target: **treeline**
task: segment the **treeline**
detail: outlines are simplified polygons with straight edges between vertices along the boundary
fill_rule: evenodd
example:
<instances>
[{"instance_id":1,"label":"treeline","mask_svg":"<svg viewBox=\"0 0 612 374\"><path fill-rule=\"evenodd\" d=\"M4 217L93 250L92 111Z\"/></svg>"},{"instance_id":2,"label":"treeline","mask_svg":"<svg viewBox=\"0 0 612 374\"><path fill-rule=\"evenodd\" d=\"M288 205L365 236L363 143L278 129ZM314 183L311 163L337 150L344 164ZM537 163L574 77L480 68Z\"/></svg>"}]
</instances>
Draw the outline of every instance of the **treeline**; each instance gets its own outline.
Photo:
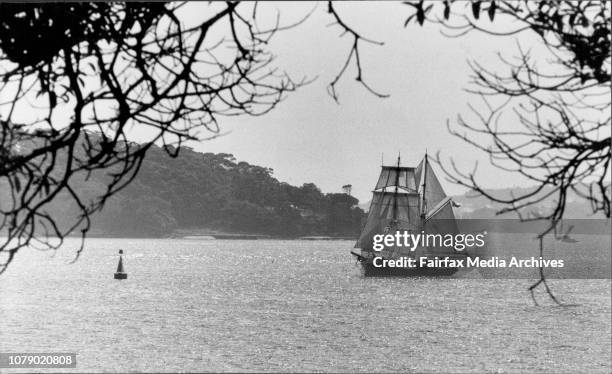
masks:
<instances>
[{"instance_id":1,"label":"treeline","mask_svg":"<svg viewBox=\"0 0 612 374\"><path fill-rule=\"evenodd\" d=\"M269 235L279 237L292 237L308 235L354 236L359 233L364 213L357 205L358 199L342 193L323 194L317 186L311 183L298 187L281 182L274 178L272 169L237 161L232 154L199 153L185 146L178 158L170 158L160 147L152 147L138 175L130 185L109 200L103 210L93 215L91 235L154 237L170 236L178 230L207 230L221 232ZM104 186L96 177L78 182L76 189L92 195ZM69 218L70 213L66 207L57 206L57 209L67 209L64 215Z\"/></svg>"}]
</instances>

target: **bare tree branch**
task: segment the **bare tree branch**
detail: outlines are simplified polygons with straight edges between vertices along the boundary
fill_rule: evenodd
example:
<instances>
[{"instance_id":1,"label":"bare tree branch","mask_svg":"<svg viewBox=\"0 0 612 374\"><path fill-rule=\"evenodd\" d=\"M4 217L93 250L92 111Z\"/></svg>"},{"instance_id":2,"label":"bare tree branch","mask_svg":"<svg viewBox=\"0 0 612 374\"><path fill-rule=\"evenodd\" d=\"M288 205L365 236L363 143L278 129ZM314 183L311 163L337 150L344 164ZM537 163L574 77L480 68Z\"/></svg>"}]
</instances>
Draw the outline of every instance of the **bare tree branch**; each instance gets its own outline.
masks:
<instances>
[{"instance_id":1,"label":"bare tree branch","mask_svg":"<svg viewBox=\"0 0 612 374\"><path fill-rule=\"evenodd\" d=\"M272 54L267 50L267 43L276 30L286 28L278 22L271 28L259 29L253 3L243 6L236 2L206 4L198 24L186 26L180 22L178 14L184 3L104 3L0 4L0 93L3 100L0 104L0 233L7 237L0 246L0 272L4 271L19 249L32 244L43 249L57 249L72 231L79 230L83 239L90 228L90 215L101 209L109 198L128 185L137 174L149 148L160 143L171 157L176 157L184 141L201 138L201 132L219 134L218 118L225 116L265 114L281 102L286 92L293 91L306 81L295 82L286 74L277 72ZM103 174L106 182L104 189L85 196L71 187L72 182L81 178L87 179L94 173ZM67 199L78 213L72 225L63 228L56 224L58 198ZM144 128L149 138L140 143L130 142L131 132ZM215 29L230 29L230 36L220 41L211 39Z\"/></svg>"},{"instance_id":2,"label":"bare tree branch","mask_svg":"<svg viewBox=\"0 0 612 374\"><path fill-rule=\"evenodd\" d=\"M363 36L345 23L337 12L332 1L328 1L328 11L333 17L335 21L335 24L339 25L343 30L342 36L349 34L353 39L351 48L343 65L339 72L328 86L328 92L337 103L339 100L338 95L336 90L336 86L345 73L351 62L354 58L357 74L355 78L364 88L377 97L382 98L390 97L388 96L390 95L381 93L373 89L363 78L363 71L359 48L361 42L382 46L384 43L363 37Z\"/></svg>"},{"instance_id":3,"label":"bare tree branch","mask_svg":"<svg viewBox=\"0 0 612 374\"><path fill-rule=\"evenodd\" d=\"M543 250L543 237L554 230L565 214L568 195L571 191L590 202L593 212L610 217L611 106L610 3L599 1L525 1L409 2L415 11L407 20L407 24L414 18L420 24L431 22L440 24L449 36L458 37L474 31L496 36L510 36L528 32L535 33L540 39L539 51L531 51L517 43L517 52L512 58L498 55L506 72L488 69L476 61L469 61L472 72L471 86L466 90L480 97L482 106L470 105L471 116L458 116L455 126L447 125L450 132L487 155L492 166L518 174L535 184L535 188L521 194L508 197L495 196L484 187L476 176L477 166L467 172L459 170L451 158L449 166L437 159L451 181L475 191L493 201L503 205L498 214L513 212L522 220L549 220L551 225L539 236L540 254ZM554 302L559 303L550 290L541 268L540 279L528 289L532 295L535 288L542 284ZM534 210L537 204L552 199L555 205L548 211ZM499 27L493 19L505 21ZM489 19L483 20L482 14L487 14Z\"/></svg>"}]
</instances>

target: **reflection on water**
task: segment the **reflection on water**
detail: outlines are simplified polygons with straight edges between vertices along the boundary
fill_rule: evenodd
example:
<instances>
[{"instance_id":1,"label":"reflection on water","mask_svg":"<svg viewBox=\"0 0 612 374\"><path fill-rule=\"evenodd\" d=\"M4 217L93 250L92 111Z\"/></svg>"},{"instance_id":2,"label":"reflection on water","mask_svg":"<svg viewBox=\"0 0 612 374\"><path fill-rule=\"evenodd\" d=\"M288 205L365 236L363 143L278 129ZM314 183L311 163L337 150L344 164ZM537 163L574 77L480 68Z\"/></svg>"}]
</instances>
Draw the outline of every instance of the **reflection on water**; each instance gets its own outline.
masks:
<instances>
[{"instance_id":1,"label":"reflection on water","mask_svg":"<svg viewBox=\"0 0 612 374\"><path fill-rule=\"evenodd\" d=\"M489 371L610 372L611 352L611 288L609 280L554 280L550 282L562 300L579 305L575 307L533 306L526 290L529 280L439 279L423 278L363 279L348 252L353 243L346 241L290 241L90 239L80 260L69 266L77 242L71 241L54 257L34 251L23 251L0 280L0 352L77 352L77 371L413 371L474 372ZM113 279L119 247L126 251L125 264L130 279L121 282Z\"/></svg>"}]
</instances>

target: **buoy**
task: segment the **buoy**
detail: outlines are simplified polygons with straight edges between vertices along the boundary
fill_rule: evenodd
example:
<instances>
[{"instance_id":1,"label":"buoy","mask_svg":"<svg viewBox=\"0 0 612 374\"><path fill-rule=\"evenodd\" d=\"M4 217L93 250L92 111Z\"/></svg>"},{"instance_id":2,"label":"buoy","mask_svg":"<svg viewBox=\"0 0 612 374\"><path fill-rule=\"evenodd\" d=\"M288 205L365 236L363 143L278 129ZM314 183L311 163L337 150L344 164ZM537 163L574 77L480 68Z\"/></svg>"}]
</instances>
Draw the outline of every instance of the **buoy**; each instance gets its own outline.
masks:
<instances>
[{"instance_id":1,"label":"buoy","mask_svg":"<svg viewBox=\"0 0 612 374\"><path fill-rule=\"evenodd\" d=\"M116 271L114 274L114 279L119 279L119 280L123 279L127 279L127 274L124 269L123 264L122 258L123 250L119 250L119 254L120 256L118 266Z\"/></svg>"}]
</instances>

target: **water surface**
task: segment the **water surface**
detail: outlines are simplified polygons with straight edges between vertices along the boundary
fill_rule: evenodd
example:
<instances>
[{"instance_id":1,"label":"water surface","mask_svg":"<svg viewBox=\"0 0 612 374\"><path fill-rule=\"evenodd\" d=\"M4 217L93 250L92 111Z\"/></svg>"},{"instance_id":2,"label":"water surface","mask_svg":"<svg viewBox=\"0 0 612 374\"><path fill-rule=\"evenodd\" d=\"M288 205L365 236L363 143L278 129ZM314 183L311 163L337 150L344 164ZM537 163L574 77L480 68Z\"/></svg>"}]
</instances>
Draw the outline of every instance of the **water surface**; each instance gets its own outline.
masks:
<instances>
[{"instance_id":1,"label":"water surface","mask_svg":"<svg viewBox=\"0 0 612 374\"><path fill-rule=\"evenodd\" d=\"M551 304L542 293L537 296L545 305L535 307L526 291L530 280L452 279L418 278L384 279L363 278L348 252L353 242L341 241L88 239L85 251L76 263L68 265L78 241L70 240L56 255L32 250L22 251L0 280L0 352L77 352L78 371L284 371L485 372L611 372L611 280L551 280L551 285L562 300L578 306L559 308ZM113 279L119 247L126 251L125 264L130 279L121 282Z\"/></svg>"}]
</instances>

